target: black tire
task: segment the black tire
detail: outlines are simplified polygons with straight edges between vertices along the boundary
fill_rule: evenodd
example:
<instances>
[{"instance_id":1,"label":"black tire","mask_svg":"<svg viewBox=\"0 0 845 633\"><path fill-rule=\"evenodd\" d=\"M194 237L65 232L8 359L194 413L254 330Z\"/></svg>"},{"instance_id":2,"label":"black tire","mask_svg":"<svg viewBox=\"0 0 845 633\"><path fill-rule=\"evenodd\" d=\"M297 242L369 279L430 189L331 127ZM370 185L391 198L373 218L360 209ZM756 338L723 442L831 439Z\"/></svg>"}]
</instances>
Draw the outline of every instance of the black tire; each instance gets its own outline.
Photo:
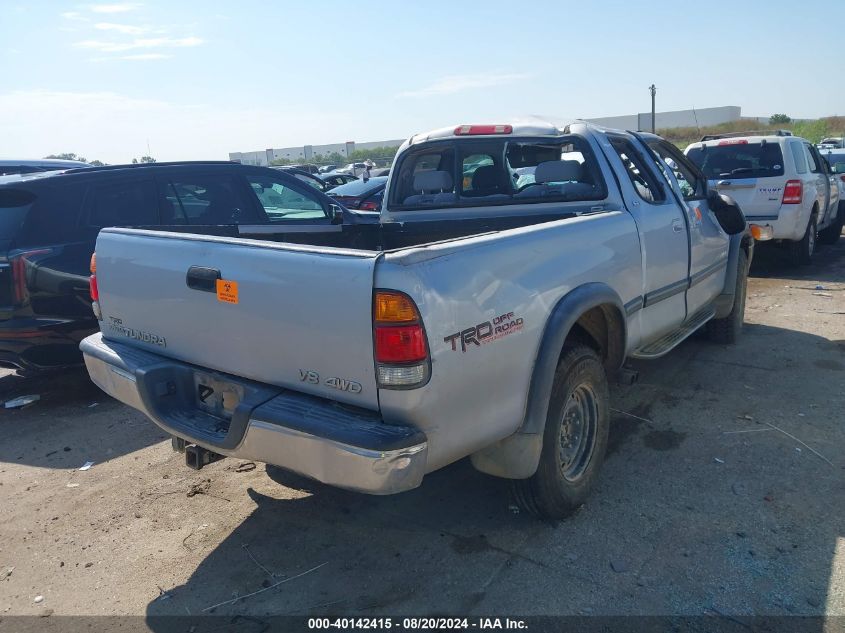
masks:
<instances>
[{"instance_id":1,"label":"black tire","mask_svg":"<svg viewBox=\"0 0 845 633\"><path fill-rule=\"evenodd\" d=\"M743 326L747 292L748 262L747 254L741 249L739 254L737 275L735 286L734 303L730 313L724 318L710 320L706 326L707 335L711 341L723 344L734 344L739 336Z\"/></svg>"},{"instance_id":2,"label":"black tire","mask_svg":"<svg viewBox=\"0 0 845 633\"><path fill-rule=\"evenodd\" d=\"M804 235L801 240L792 243L790 256L791 260L794 265L807 265L811 263L814 252L817 235L817 220L815 212L811 217Z\"/></svg>"},{"instance_id":3,"label":"black tire","mask_svg":"<svg viewBox=\"0 0 845 633\"><path fill-rule=\"evenodd\" d=\"M837 216L833 223L818 233L818 240L820 244L831 246L836 244L840 238L845 220L845 202L839 202Z\"/></svg>"},{"instance_id":4,"label":"black tire","mask_svg":"<svg viewBox=\"0 0 845 633\"><path fill-rule=\"evenodd\" d=\"M605 369L598 355L591 347L579 343L565 347L556 371L543 438L543 447L537 471L528 479L512 480L511 487L514 498L523 509L543 519L563 519L583 505L598 476L606 452L609 426L609 389Z\"/></svg>"}]
</instances>

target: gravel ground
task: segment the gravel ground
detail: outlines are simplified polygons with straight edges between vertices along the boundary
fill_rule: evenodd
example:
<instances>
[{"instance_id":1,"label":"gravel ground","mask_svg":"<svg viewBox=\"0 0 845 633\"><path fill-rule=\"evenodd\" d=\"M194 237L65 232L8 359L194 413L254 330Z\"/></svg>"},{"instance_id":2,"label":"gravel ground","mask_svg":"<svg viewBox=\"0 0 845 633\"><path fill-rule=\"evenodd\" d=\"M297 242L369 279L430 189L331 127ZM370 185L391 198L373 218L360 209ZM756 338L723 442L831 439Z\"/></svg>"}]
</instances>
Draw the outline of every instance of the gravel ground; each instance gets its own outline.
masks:
<instances>
[{"instance_id":1,"label":"gravel ground","mask_svg":"<svg viewBox=\"0 0 845 633\"><path fill-rule=\"evenodd\" d=\"M419 490L382 499L331 489L269 467L224 460L195 473L156 426L90 385L83 370L29 381L7 371L0 379L0 399L37 392L43 399L24 410L0 411L0 629L3 616L34 614L201 614L209 607L291 579L278 587L214 610L218 614L502 614L845 615L845 471L843 415L845 373L845 244L821 251L812 267L791 270L774 251L759 253L751 274L745 330L740 344L727 348L693 337L661 361L632 363L641 372L638 385L614 388L610 454L590 502L571 519L556 524L539 522L513 510L503 483L475 472L465 460L428 477Z\"/></svg>"}]
</instances>

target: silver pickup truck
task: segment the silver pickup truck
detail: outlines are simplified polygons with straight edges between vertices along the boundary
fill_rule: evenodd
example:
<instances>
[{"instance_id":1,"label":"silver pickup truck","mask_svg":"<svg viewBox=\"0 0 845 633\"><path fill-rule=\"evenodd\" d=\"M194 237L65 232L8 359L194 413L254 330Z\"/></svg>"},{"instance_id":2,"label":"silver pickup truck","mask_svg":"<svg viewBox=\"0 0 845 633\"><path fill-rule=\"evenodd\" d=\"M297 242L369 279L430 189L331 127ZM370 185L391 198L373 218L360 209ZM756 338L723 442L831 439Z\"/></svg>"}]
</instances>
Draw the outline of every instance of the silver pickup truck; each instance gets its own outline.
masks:
<instances>
[{"instance_id":1,"label":"silver pickup truck","mask_svg":"<svg viewBox=\"0 0 845 633\"><path fill-rule=\"evenodd\" d=\"M675 147L657 136L610 130L579 122L561 128L549 124L456 126L413 136L399 149L379 215L355 221L317 190L285 195L293 184L288 175L247 177L253 204L267 215L264 224L236 224L242 210L233 208L233 235L141 230L108 228L98 235L92 290L102 329L80 345L92 380L110 395L141 411L169 434L194 468L226 455L274 464L331 485L374 494L398 493L419 486L425 474L468 456L479 471L513 480L514 497L528 510L545 517L563 517L581 505L597 477L608 441L610 381L626 375L625 358L658 358L703 326L716 342L732 343L742 328L747 274L754 242L740 210L729 198L708 191L706 177Z\"/></svg>"}]
</instances>

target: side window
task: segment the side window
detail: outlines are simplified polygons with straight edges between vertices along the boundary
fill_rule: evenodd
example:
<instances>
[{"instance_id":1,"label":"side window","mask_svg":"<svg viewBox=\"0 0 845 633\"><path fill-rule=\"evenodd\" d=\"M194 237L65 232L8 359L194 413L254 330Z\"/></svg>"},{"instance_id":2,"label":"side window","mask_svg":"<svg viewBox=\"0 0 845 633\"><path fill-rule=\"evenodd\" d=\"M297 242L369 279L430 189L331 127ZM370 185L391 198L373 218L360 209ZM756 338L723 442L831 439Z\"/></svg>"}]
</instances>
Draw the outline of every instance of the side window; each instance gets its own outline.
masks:
<instances>
[{"instance_id":1,"label":"side window","mask_svg":"<svg viewBox=\"0 0 845 633\"><path fill-rule=\"evenodd\" d=\"M280 179L276 179L271 176L266 177L262 175L250 175L248 178L250 186L267 215L267 220L272 223L280 223L303 220L327 219L328 215L321 202L314 197L313 188L303 184L297 187Z\"/></svg>"},{"instance_id":2,"label":"side window","mask_svg":"<svg viewBox=\"0 0 845 633\"><path fill-rule=\"evenodd\" d=\"M522 202L594 200L603 199L606 194L600 173L591 154L584 149L583 142L574 136L567 140L555 142L514 142L508 144L506 155L509 173L514 184L515 193L513 198Z\"/></svg>"},{"instance_id":3,"label":"side window","mask_svg":"<svg viewBox=\"0 0 845 633\"><path fill-rule=\"evenodd\" d=\"M640 198L649 203L653 204L665 201L665 194L663 188L653 173L648 169L640 155L629 140L621 137L609 137L611 144L623 163L627 174L633 186Z\"/></svg>"},{"instance_id":4,"label":"side window","mask_svg":"<svg viewBox=\"0 0 845 633\"><path fill-rule=\"evenodd\" d=\"M682 153L666 141L655 141L648 144L672 172L677 180L685 200L691 200L703 198L705 194L703 176Z\"/></svg>"},{"instance_id":5,"label":"side window","mask_svg":"<svg viewBox=\"0 0 845 633\"><path fill-rule=\"evenodd\" d=\"M486 195L489 190L496 189L498 184L495 180L496 171L493 158L490 154L484 153L473 153L463 157L462 162L462 178L461 195ZM494 174L489 178L487 174ZM498 191L491 191L494 193L501 193Z\"/></svg>"},{"instance_id":6,"label":"side window","mask_svg":"<svg viewBox=\"0 0 845 633\"><path fill-rule=\"evenodd\" d=\"M813 173L818 173L821 171L821 167L817 162L815 157L808 144L804 146L807 161L809 166L809 171Z\"/></svg>"},{"instance_id":7,"label":"side window","mask_svg":"<svg viewBox=\"0 0 845 633\"><path fill-rule=\"evenodd\" d=\"M162 205L162 225L222 225L243 223L254 219L256 215L249 201L246 197L242 182L232 175L216 174L178 174L162 178L159 185L159 199Z\"/></svg>"},{"instance_id":8,"label":"side window","mask_svg":"<svg viewBox=\"0 0 845 633\"><path fill-rule=\"evenodd\" d=\"M814 146L810 146L809 150L816 164L818 173L827 174L829 173L829 166L827 162L822 158L818 151Z\"/></svg>"},{"instance_id":9,"label":"side window","mask_svg":"<svg viewBox=\"0 0 845 633\"><path fill-rule=\"evenodd\" d=\"M88 195L88 209L87 224L92 227L99 228L111 226L139 226L159 224L158 208L153 180L129 180L127 181L95 184L90 187Z\"/></svg>"},{"instance_id":10,"label":"side window","mask_svg":"<svg viewBox=\"0 0 845 633\"><path fill-rule=\"evenodd\" d=\"M422 151L406 155L401 162L396 180L391 186L391 203L401 206L440 208L453 206L457 200L453 178L455 165L454 150L451 145L435 148L427 148Z\"/></svg>"},{"instance_id":11,"label":"side window","mask_svg":"<svg viewBox=\"0 0 845 633\"><path fill-rule=\"evenodd\" d=\"M789 145L795 164L797 173L804 174L808 172L807 157L800 142L790 142Z\"/></svg>"}]
</instances>

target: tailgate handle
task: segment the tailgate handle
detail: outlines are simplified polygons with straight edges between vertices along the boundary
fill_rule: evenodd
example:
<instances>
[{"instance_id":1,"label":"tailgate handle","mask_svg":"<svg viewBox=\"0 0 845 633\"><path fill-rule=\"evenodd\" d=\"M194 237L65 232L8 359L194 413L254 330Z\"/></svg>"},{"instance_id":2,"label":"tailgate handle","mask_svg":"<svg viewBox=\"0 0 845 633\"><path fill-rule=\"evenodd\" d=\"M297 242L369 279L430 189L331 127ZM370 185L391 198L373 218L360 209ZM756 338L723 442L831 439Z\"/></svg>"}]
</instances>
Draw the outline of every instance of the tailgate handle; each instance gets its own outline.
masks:
<instances>
[{"instance_id":1,"label":"tailgate handle","mask_svg":"<svg viewBox=\"0 0 845 633\"><path fill-rule=\"evenodd\" d=\"M220 270L212 268L197 266L191 266L187 272L186 279L187 286L192 289L209 292L216 292L216 281L222 278Z\"/></svg>"}]
</instances>

